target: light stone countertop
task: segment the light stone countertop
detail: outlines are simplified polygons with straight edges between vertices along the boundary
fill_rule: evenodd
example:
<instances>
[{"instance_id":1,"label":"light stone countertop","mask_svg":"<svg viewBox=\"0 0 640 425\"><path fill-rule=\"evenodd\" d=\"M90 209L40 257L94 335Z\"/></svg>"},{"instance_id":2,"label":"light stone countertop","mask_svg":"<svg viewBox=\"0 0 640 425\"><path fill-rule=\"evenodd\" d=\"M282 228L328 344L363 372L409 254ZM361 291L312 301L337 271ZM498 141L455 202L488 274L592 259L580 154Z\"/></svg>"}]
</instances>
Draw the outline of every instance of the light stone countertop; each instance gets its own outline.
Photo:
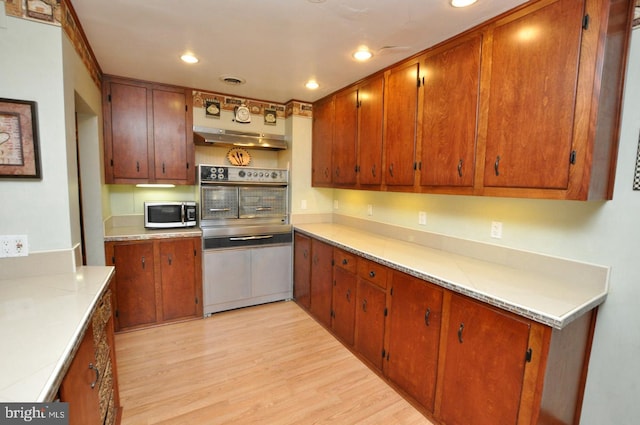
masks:
<instances>
[{"instance_id":1,"label":"light stone countertop","mask_svg":"<svg viewBox=\"0 0 640 425\"><path fill-rule=\"evenodd\" d=\"M595 265L531 253L516 253L511 264L489 261L383 236L349 226L329 223L295 224L294 229L351 252L443 287L558 329L562 328L581 315L603 303L607 296L609 267Z\"/></svg>"},{"instance_id":2,"label":"light stone countertop","mask_svg":"<svg viewBox=\"0 0 640 425\"><path fill-rule=\"evenodd\" d=\"M2 344L0 363L0 402L46 402L54 399L61 381L68 368L97 303L106 289L114 271L114 267L92 266L78 267L75 273L56 274L12 279L0 279L0 340Z\"/></svg>"},{"instance_id":3,"label":"light stone countertop","mask_svg":"<svg viewBox=\"0 0 640 425\"><path fill-rule=\"evenodd\" d=\"M117 216L111 217L104 222L104 238L105 242L144 240L167 238L176 238L201 237L202 233L200 227L157 229L146 229L144 226L144 215L130 215L126 216Z\"/></svg>"}]
</instances>

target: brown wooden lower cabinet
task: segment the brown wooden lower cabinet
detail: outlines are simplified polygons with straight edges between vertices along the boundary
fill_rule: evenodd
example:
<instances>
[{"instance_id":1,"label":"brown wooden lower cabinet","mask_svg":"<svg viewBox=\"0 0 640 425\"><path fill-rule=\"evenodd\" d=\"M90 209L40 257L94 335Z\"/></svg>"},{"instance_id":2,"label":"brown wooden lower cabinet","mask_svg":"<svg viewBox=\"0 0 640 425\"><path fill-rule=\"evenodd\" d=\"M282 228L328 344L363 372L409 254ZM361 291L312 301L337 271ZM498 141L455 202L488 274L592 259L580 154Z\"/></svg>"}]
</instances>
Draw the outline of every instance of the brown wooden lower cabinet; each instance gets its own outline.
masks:
<instances>
[{"instance_id":1,"label":"brown wooden lower cabinet","mask_svg":"<svg viewBox=\"0 0 640 425\"><path fill-rule=\"evenodd\" d=\"M119 331L140 328L166 322L202 317L202 270L201 239L196 237L128 241L105 242L106 264L116 266L115 289L115 309L116 313L115 330Z\"/></svg>"},{"instance_id":2,"label":"brown wooden lower cabinet","mask_svg":"<svg viewBox=\"0 0 640 425\"><path fill-rule=\"evenodd\" d=\"M429 411L433 411L435 394L441 321L443 290L436 286L398 271L392 271L391 306L388 324L389 334L387 348L387 360L385 366L385 373L389 379L405 391Z\"/></svg>"},{"instance_id":3,"label":"brown wooden lower cabinet","mask_svg":"<svg viewBox=\"0 0 640 425\"><path fill-rule=\"evenodd\" d=\"M111 290L108 290L99 302L88 327L85 332L74 357L59 389L60 401L69 403L69 425L114 425L119 419L119 398L115 357L113 321L111 298Z\"/></svg>"},{"instance_id":4,"label":"brown wooden lower cabinet","mask_svg":"<svg viewBox=\"0 0 640 425\"><path fill-rule=\"evenodd\" d=\"M357 283L355 291L355 325L353 346L342 334L342 329L350 329L354 317L336 313L332 323L328 322L326 310L331 306L331 291L325 288L333 275L337 282L354 276L338 263L331 267L331 245L310 237L313 260L309 272L310 314L331 331L367 364L415 403L433 423L447 425L575 425L579 423L586 374L597 310L587 312L560 330L542 324L454 292L356 255ZM332 292L334 297L346 297L347 289Z\"/></svg>"},{"instance_id":5,"label":"brown wooden lower cabinet","mask_svg":"<svg viewBox=\"0 0 640 425\"><path fill-rule=\"evenodd\" d=\"M308 310L310 307L310 283L311 261L311 239L307 236L296 232L294 235L294 264L295 264L293 276L294 284L294 289L293 296L297 303Z\"/></svg>"}]
</instances>

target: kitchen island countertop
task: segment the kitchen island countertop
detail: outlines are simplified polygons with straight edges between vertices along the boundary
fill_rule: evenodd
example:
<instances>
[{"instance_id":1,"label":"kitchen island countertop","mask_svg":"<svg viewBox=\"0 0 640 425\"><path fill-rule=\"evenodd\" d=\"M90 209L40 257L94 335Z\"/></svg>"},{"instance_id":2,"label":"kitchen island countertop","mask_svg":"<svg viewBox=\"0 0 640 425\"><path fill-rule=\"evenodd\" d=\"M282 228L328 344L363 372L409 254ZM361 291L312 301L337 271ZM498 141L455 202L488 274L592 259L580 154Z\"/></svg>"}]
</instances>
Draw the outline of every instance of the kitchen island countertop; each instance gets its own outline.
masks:
<instances>
[{"instance_id":1,"label":"kitchen island countertop","mask_svg":"<svg viewBox=\"0 0 640 425\"><path fill-rule=\"evenodd\" d=\"M295 230L324 241L353 253L481 301L555 328L561 329L576 318L605 302L608 289L609 267L602 266L526 252L509 253L506 248L499 254L517 259L510 264L489 261L384 236L342 224L318 223L314 224L295 224ZM479 247L490 252L493 247Z\"/></svg>"},{"instance_id":2,"label":"kitchen island countertop","mask_svg":"<svg viewBox=\"0 0 640 425\"><path fill-rule=\"evenodd\" d=\"M75 273L56 274L10 279L0 279L0 338L3 347L0 368L0 402L46 402L54 399L61 381L68 368L97 303L107 288L114 271L114 267L94 266L78 267Z\"/></svg>"}]
</instances>

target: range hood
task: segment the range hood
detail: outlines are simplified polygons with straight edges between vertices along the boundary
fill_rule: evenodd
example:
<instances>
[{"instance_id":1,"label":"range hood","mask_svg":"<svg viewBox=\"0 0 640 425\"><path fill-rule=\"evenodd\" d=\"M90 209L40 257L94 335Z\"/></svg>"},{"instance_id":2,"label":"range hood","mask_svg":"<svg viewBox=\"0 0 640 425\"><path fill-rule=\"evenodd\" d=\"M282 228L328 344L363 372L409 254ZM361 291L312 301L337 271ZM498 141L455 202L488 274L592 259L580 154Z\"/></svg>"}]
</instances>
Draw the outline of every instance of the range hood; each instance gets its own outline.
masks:
<instances>
[{"instance_id":1,"label":"range hood","mask_svg":"<svg viewBox=\"0 0 640 425\"><path fill-rule=\"evenodd\" d=\"M245 132L205 127L193 126L194 143L198 145L217 146L223 147L232 146L243 147L253 149L282 150L287 149L287 144L283 135L277 135L261 133Z\"/></svg>"}]
</instances>

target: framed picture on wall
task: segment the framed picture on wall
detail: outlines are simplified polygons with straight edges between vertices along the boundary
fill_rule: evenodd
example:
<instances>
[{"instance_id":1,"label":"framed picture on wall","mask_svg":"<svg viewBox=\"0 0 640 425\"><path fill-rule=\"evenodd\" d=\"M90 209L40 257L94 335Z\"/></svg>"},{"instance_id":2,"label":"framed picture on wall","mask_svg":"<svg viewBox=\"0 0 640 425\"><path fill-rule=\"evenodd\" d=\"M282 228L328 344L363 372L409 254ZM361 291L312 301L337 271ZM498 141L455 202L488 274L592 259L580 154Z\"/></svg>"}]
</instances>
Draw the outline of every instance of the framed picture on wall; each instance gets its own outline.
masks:
<instances>
[{"instance_id":1,"label":"framed picture on wall","mask_svg":"<svg viewBox=\"0 0 640 425\"><path fill-rule=\"evenodd\" d=\"M41 178L38 139L37 104L33 101L19 100L0 98L0 178Z\"/></svg>"}]
</instances>

